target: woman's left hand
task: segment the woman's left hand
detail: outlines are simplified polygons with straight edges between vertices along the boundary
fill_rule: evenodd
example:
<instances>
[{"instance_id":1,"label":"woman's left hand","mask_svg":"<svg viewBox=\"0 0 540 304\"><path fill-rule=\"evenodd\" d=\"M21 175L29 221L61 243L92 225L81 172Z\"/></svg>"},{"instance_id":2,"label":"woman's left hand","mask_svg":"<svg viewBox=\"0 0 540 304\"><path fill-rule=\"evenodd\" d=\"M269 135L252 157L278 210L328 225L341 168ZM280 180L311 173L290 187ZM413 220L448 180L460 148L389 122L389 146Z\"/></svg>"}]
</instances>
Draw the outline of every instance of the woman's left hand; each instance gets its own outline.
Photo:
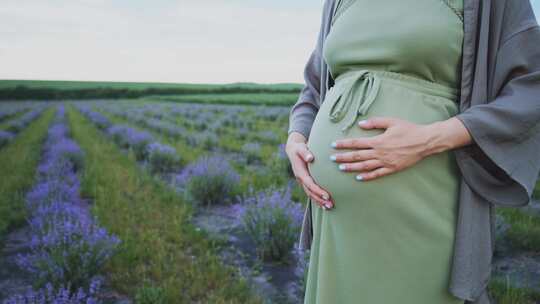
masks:
<instances>
[{"instance_id":1,"label":"woman's left hand","mask_svg":"<svg viewBox=\"0 0 540 304\"><path fill-rule=\"evenodd\" d=\"M362 172L356 176L357 180L367 181L402 170L413 165L421 160L428 155L430 139L434 137L434 129L427 125L416 124L402 119L390 117L373 117L366 120L359 122L358 126L364 129L378 129L382 128L387 129L383 133L375 136L367 137L344 139L335 141L332 146L336 149L359 149L354 151L335 153L335 158L331 159L340 164L340 170L348 172L355 171Z\"/></svg>"}]
</instances>

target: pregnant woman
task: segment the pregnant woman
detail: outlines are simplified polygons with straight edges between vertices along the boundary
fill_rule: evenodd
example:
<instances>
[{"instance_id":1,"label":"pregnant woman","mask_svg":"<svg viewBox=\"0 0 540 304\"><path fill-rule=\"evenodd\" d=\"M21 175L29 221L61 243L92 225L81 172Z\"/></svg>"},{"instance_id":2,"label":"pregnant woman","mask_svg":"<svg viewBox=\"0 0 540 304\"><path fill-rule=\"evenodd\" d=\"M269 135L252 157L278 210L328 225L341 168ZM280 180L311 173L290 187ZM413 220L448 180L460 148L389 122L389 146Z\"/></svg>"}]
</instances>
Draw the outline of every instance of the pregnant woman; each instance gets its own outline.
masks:
<instances>
[{"instance_id":1,"label":"pregnant woman","mask_svg":"<svg viewBox=\"0 0 540 304\"><path fill-rule=\"evenodd\" d=\"M314 186L310 189L304 185L306 192L316 199L312 203L323 208L312 208L313 238L305 298L305 304L357 303L380 304L459 304L465 302L448 293L448 286L456 224L460 175L452 151L431 151L428 138L434 138L424 126L447 120L456 131L454 146L467 144L472 140L464 126L456 120L448 120L458 113L459 75L463 41L463 0L427 0L399 1L339 0L335 3L330 31L324 42L323 55L335 84L327 93L312 125L305 156ZM379 151L369 148L378 143ZM385 132L386 138L374 137Z\"/></svg>"},{"instance_id":2,"label":"pregnant woman","mask_svg":"<svg viewBox=\"0 0 540 304\"><path fill-rule=\"evenodd\" d=\"M427 156L408 168L371 181L363 181L364 177L356 172L350 172L348 162L365 160L361 165L373 170L384 166L382 160L370 159L368 149L362 154L343 154L339 156L341 163L337 165L337 148L353 151L352 142L339 140L366 138L383 133L381 129L362 128L354 124L375 116L383 116L423 125L445 120L458 113L459 66L463 39L463 0L444 1L438 0L390 1L342 0L337 3L332 26L324 45L323 54L336 84L329 90L312 126L307 148L313 153L315 161L309 163L309 171L316 184L330 192L334 209L330 212L315 207L313 216L314 236L305 299L306 303L345 303L456 304L464 302L447 292L455 230L460 176L452 152L448 151ZM404 148L421 153L420 143L405 137ZM369 147L369 141L364 140L365 148Z\"/></svg>"},{"instance_id":3,"label":"pregnant woman","mask_svg":"<svg viewBox=\"0 0 540 304\"><path fill-rule=\"evenodd\" d=\"M460 176L452 152L448 151L423 157L422 143L403 134L403 152L413 154L394 161L412 163L408 168L372 180L352 170L358 164L382 174L389 170L381 160L371 159L369 150L359 153L337 153L354 150L350 139L357 139L368 148L369 138L384 132L381 128L362 127L362 122L371 117L390 117L395 120L380 120L379 124L386 125L399 120L421 125L447 120L458 113L459 66L463 39L463 0L443 1L439 0L389 1L343 0L336 3L330 31L325 41L323 54L335 83L329 91L316 116L307 145L315 160L309 163L309 171L315 183L327 191L332 198L329 211L319 208L313 208L314 238L309 267L305 303L434 304L463 304L462 300L452 296L447 290L455 231Z\"/></svg>"}]
</instances>

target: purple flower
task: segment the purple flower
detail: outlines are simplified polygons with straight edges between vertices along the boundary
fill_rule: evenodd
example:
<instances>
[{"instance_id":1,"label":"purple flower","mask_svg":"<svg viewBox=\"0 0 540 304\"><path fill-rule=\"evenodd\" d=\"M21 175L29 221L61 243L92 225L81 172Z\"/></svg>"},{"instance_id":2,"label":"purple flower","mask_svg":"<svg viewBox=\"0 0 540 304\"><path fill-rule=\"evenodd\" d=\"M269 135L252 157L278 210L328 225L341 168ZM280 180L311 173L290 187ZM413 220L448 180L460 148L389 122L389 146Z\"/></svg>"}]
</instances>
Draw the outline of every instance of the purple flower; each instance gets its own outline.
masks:
<instances>
[{"instance_id":1,"label":"purple flower","mask_svg":"<svg viewBox=\"0 0 540 304\"><path fill-rule=\"evenodd\" d=\"M9 143L14 137L14 136L11 132L5 131L0 130L0 148Z\"/></svg>"}]
</instances>

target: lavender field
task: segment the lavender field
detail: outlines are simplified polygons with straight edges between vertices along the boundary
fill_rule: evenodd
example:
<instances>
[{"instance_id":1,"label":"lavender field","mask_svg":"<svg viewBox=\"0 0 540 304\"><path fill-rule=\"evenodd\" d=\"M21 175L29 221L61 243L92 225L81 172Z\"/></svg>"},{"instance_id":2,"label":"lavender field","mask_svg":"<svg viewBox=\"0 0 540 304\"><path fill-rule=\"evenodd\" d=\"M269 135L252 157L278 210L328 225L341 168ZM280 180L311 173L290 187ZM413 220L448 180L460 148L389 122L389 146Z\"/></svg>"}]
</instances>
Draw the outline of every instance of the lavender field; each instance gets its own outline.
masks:
<instances>
[{"instance_id":1,"label":"lavender field","mask_svg":"<svg viewBox=\"0 0 540 304\"><path fill-rule=\"evenodd\" d=\"M309 252L296 250L306 198L301 187L295 181L284 147L287 137L289 106L178 103L147 99L50 102L1 102L0 108L0 304L29 303L302 303ZM540 213L536 199L530 206L519 209L497 209L497 246L490 290L497 303L540 303Z\"/></svg>"}]
</instances>

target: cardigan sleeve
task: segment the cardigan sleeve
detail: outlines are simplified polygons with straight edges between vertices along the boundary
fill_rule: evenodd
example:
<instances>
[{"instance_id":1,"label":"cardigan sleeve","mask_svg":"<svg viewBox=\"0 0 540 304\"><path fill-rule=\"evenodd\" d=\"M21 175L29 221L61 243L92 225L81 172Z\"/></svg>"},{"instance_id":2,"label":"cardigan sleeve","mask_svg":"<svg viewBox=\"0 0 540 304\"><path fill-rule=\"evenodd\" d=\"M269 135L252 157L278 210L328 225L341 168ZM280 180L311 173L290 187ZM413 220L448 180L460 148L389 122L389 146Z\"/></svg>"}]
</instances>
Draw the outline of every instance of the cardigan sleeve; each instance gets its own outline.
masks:
<instances>
[{"instance_id":1,"label":"cardigan sleeve","mask_svg":"<svg viewBox=\"0 0 540 304\"><path fill-rule=\"evenodd\" d=\"M489 201L499 206L516 207L528 204L532 195L540 170L540 28L528 3L519 7L519 14L512 10L511 25L514 30L503 37L496 56L494 74L491 90L496 97L490 102L472 106L456 115L469 131L473 140L472 156L469 160L469 165L474 166L482 162L483 169L477 171L476 177L470 177L468 182L475 191Z\"/></svg>"},{"instance_id":2,"label":"cardigan sleeve","mask_svg":"<svg viewBox=\"0 0 540 304\"><path fill-rule=\"evenodd\" d=\"M321 57L324 36L325 18L331 2L327 0L324 5L319 32L316 45L313 51L312 51L304 68L304 80L305 82L298 99L295 104L291 107L289 115L289 127L288 134L295 131L299 132L308 138L313 122L318 111L320 102L321 70Z\"/></svg>"}]
</instances>

